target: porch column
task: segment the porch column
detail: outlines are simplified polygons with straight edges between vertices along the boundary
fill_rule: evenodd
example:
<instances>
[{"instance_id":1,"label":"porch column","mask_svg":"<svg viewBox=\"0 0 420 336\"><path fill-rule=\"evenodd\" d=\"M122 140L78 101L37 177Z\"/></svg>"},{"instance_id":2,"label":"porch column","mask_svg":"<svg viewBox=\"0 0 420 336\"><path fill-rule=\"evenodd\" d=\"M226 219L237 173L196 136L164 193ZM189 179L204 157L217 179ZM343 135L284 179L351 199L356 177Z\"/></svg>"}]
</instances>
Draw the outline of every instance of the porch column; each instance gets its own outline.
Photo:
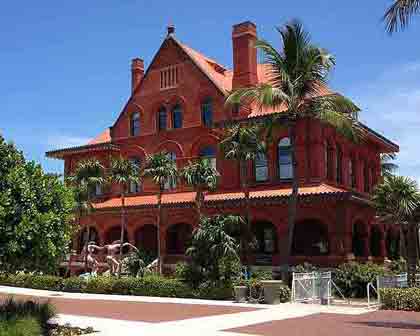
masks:
<instances>
[{"instance_id":1,"label":"porch column","mask_svg":"<svg viewBox=\"0 0 420 336\"><path fill-rule=\"evenodd\" d=\"M380 245L380 257L385 258L387 257L386 244L385 233L383 229L381 230Z\"/></svg>"}]
</instances>

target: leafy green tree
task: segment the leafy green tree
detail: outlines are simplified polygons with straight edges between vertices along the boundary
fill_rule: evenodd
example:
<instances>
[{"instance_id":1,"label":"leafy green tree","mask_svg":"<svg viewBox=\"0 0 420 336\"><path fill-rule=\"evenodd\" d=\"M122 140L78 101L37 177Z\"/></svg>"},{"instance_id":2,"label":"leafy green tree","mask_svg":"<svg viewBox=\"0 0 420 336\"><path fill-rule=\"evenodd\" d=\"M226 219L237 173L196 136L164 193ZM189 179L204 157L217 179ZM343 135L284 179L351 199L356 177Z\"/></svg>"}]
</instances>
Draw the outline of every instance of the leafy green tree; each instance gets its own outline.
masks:
<instances>
[{"instance_id":1,"label":"leafy green tree","mask_svg":"<svg viewBox=\"0 0 420 336\"><path fill-rule=\"evenodd\" d=\"M151 155L148 155L146 159L146 163L145 167L143 171L143 176L151 178L156 185L158 186L157 203L158 214L157 219L157 227L158 255L159 273L162 273L161 248L160 233L160 229L162 218L162 194L165 188L165 184L175 181L178 177L178 173L176 165L176 162L169 157L167 153L162 152Z\"/></svg>"},{"instance_id":2,"label":"leafy green tree","mask_svg":"<svg viewBox=\"0 0 420 336\"><path fill-rule=\"evenodd\" d=\"M226 159L238 161L239 162L241 187L244 193L245 203L245 224L242 228L241 237L242 248L245 255L244 260L247 265L249 255L248 250L252 240L252 236L250 226L250 208L249 171L249 164L253 162L260 154L265 154L265 146L262 140L262 129L260 126L253 124L252 125L240 123L230 127L225 130L225 136L220 143L220 147L223 154Z\"/></svg>"},{"instance_id":3,"label":"leafy green tree","mask_svg":"<svg viewBox=\"0 0 420 336\"><path fill-rule=\"evenodd\" d=\"M221 263L231 263L239 261L239 246L232 234L238 226L243 220L240 216L228 215L216 215L218 216L208 217L202 216L200 225L194 230L191 247L187 251L187 255L192 256L192 261L195 266L199 267L205 278L215 282L220 281L222 275L220 271ZM222 279L228 281L231 279Z\"/></svg>"},{"instance_id":4,"label":"leafy green tree","mask_svg":"<svg viewBox=\"0 0 420 336\"><path fill-rule=\"evenodd\" d=\"M420 14L420 0L394 0L394 2L386 11L383 18L385 22L387 31L391 34L398 31L399 29L403 30L409 25L411 18L415 15Z\"/></svg>"},{"instance_id":5,"label":"leafy green tree","mask_svg":"<svg viewBox=\"0 0 420 336\"><path fill-rule=\"evenodd\" d=\"M263 40L258 40L255 45L263 54L268 67L267 74L270 81L253 86L236 89L228 97L227 104L243 104L261 109L266 108L280 112L266 119L267 136L270 138L275 128L287 128L291 147L292 173L292 191L289 201L288 224L288 233L284 245L287 265L291 252L297 208L299 184L299 178L297 174L296 147L296 126L299 120L306 119L318 120L333 127L349 139L358 140L362 134L362 130L358 125L356 116L359 110L356 105L344 96L330 92L328 88L328 77L335 63L335 58L324 49L317 46L312 43L309 35L298 21L293 21L277 29L281 36L282 46L280 51L276 50L271 44Z\"/></svg>"},{"instance_id":6,"label":"leafy green tree","mask_svg":"<svg viewBox=\"0 0 420 336\"><path fill-rule=\"evenodd\" d=\"M72 218L72 211L74 207L74 196L71 189L66 187L59 177L44 173L41 167L33 162L27 162L22 154L13 144L5 142L4 138L0 136L0 269L9 272L19 271L54 272L62 259L68 251L68 247L73 233Z\"/></svg>"},{"instance_id":7,"label":"leafy green tree","mask_svg":"<svg viewBox=\"0 0 420 336\"><path fill-rule=\"evenodd\" d=\"M182 170L180 176L185 180L186 184L193 187L196 192L196 197L195 202L198 219L199 221L201 217L201 208L204 201L204 192L208 190L214 190L217 185L217 178L219 174L215 168L211 164L210 160L201 158L194 162L190 161Z\"/></svg>"},{"instance_id":8,"label":"leafy green tree","mask_svg":"<svg viewBox=\"0 0 420 336\"><path fill-rule=\"evenodd\" d=\"M105 182L105 169L99 160L94 158L92 159L86 159L78 162L73 173L67 177L67 181L75 188L76 200L77 202L75 208L78 211L79 225L80 230L80 219L84 213L90 218L94 209L93 206L93 197L97 188L102 188ZM86 251L91 235L91 226L88 224L87 231L87 237L84 248ZM85 271L87 271L87 253L85 253Z\"/></svg>"},{"instance_id":9,"label":"leafy green tree","mask_svg":"<svg viewBox=\"0 0 420 336\"><path fill-rule=\"evenodd\" d=\"M120 256L120 260L122 260L123 249L124 239L125 239L124 234L126 227L126 214L125 199L130 183L140 183L140 167L133 162L129 160L122 157L112 158L108 176L110 184L116 184L120 187L121 210L121 219ZM118 272L119 277L121 273L121 266Z\"/></svg>"},{"instance_id":10,"label":"leafy green tree","mask_svg":"<svg viewBox=\"0 0 420 336\"><path fill-rule=\"evenodd\" d=\"M417 246L417 227L414 216L417 210L420 206L420 193L416 181L407 177L390 175L385 178L382 184L378 185L375 189L372 199L376 207L378 215L387 221L399 225L400 231L400 245L403 249L402 255L407 257L408 270L410 282L413 285L415 281L415 273L418 255ZM408 235L404 234L407 228ZM405 240L406 236L408 241Z\"/></svg>"}]
</instances>

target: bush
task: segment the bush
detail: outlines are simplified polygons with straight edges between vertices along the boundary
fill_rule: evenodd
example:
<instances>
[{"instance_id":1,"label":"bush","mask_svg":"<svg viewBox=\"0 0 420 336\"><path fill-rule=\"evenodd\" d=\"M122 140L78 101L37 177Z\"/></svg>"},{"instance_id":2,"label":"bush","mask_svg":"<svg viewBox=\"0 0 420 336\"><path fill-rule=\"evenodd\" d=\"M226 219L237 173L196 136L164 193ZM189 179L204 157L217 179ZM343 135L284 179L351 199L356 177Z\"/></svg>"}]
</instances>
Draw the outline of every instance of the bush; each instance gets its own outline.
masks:
<instances>
[{"instance_id":1,"label":"bush","mask_svg":"<svg viewBox=\"0 0 420 336\"><path fill-rule=\"evenodd\" d=\"M281 303L285 303L290 301L291 299L291 291L289 287L284 285L282 286L281 286L279 291L280 301Z\"/></svg>"},{"instance_id":2,"label":"bush","mask_svg":"<svg viewBox=\"0 0 420 336\"><path fill-rule=\"evenodd\" d=\"M204 276L199 267L191 263L178 263L176 266L175 272L175 276L176 278L186 282L188 284L194 288L197 288L202 281L203 283L204 277Z\"/></svg>"},{"instance_id":3,"label":"bush","mask_svg":"<svg viewBox=\"0 0 420 336\"><path fill-rule=\"evenodd\" d=\"M99 294L112 294L112 289L114 285L115 278L111 277L97 276L99 277L93 277L88 280L87 279L85 291L86 293Z\"/></svg>"},{"instance_id":4,"label":"bush","mask_svg":"<svg viewBox=\"0 0 420 336\"><path fill-rule=\"evenodd\" d=\"M198 288L196 292L196 296L199 298L203 299L222 300L232 299L233 295L233 287L225 284L216 284L210 281L206 281L208 282L203 282Z\"/></svg>"},{"instance_id":5,"label":"bush","mask_svg":"<svg viewBox=\"0 0 420 336\"><path fill-rule=\"evenodd\" d=\"M27 287L35 289L39 289L56 291L61 289L61 286L62 278L56 276L44 275L34 275L36 276L31 276L27 277L24 286Z\"/></svg>"},{"instance_id":6,"label":"bush","mask_svg":"<svg viewBox=\"0 0 420 336\"><path fill-rule=\"evenodd\" d=\"M166 278L154 275L150 275L143 278L138 281L136 285L132 290L132 295L147 296L174 297L186 298L190 298L194 296L192 289L188 285L177 279Z\"/></svg>"},{"instance_id":7,"label":"bush","mask_svg":"<svg viewBox=\"0 0 420 336\"><path fill-rule=\"evenodd\" d=\"M84 292L86 289L86 282L87 281L82 278L78 277L69 277L71 278L62 279L61 290L65 292Z\"/></svg>"},{"instance_id":8,"label":"bush","mask_svg":"<svg viewBox=\"0 0 420 336\"><path fill-rule=\"evenodd\" d=\"M334 272L334 281L343 293L344 297L359 298L363 298L367 296L366 289L368 282L375 282L378 275L385 275L385 270L383 266L371 263L361 263L351 262L344 264L340 265Z\"/></svg>"},{"instance_id":9,"label":"bush","mask_svg":"<svg viewBox=\"0 0 420 336\"><path fill-rule=\"evenodd\" d=\"M33 318L25 317L25 318L6 320L0 318L0 336L38 336L42 334L41 328L37 320Z\"/></svg>"},{"instance_id":10,"label":"bush","mask_svg":"<svg viewBox=\"0 0 420 336\"><path fill-rule=\"evenodd\" d=\"M260 270L258 270L251 273L251 279L264 280L273 280L273 275L272 271Z\"/></svg>"},{"instance_id":11,"label":"bush","mask_svg":"<svg viewBox=\"0 0 420 336\"><path fill-rule=\"evenodd\" d=\"M385 289L380 289L380 293L382 306L382 309L394 310L413 311L420 312L420 288L387 288Z\"/></svg>"}]
</instances>

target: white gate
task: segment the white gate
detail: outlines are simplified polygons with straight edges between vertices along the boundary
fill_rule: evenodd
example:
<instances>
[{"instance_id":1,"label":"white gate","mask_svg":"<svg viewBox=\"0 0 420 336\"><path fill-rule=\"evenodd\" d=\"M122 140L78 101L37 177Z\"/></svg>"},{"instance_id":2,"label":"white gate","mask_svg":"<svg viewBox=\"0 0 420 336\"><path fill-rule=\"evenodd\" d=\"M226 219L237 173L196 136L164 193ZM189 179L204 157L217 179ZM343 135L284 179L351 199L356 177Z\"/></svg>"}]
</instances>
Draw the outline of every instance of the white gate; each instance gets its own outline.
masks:
<instances>
[{"instance_id":1,"label":"white gate","mask_svg":"<svg viewBox=\"0 0 420 336\"><path fill-rule=\"evenodd\" d=\"M313 272L309 273L293 273L292 288L292 302L311 302L313 303L320 302L325 304L329 303L332 296L332 288L333 282L331 278L331 272Z\"/></svg>"}]
</instances>

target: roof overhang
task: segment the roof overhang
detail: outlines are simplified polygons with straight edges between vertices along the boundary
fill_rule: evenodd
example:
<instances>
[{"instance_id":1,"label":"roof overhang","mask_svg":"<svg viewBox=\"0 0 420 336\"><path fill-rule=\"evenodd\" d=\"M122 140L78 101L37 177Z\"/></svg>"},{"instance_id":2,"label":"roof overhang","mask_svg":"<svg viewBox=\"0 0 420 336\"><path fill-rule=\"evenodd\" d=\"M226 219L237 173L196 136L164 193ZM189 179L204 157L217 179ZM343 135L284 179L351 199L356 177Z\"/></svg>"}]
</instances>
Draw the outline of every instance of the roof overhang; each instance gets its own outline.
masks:
<instances>
[{"instance_id":1,"label":"roof overhang","mask_svg":"<svg viewBox=\"0 0 420 336\"><path fill-rule=\"evenodd\" d=\"M103 151L110 151L119 152L120 150L119 146L110 142L102 143L89 145L79 146L62 149L55 150L46 152L46 156L50 158L63 159L67 156L71 155L89 153Z\"/></svg>"}]
</instances>

